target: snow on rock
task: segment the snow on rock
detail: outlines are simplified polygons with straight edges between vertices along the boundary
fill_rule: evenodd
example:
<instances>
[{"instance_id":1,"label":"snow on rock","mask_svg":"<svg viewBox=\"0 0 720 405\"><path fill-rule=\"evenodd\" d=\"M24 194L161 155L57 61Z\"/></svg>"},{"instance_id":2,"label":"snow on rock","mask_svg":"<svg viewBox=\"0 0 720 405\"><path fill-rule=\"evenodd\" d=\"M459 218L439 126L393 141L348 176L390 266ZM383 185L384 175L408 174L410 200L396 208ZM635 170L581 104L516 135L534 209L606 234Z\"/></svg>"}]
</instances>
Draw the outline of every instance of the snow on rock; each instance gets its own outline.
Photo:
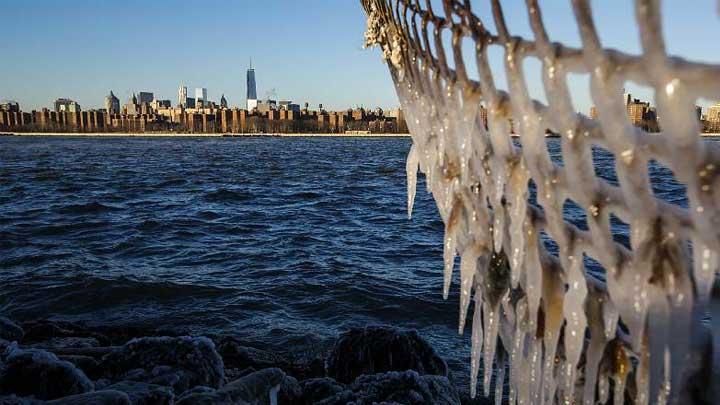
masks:
<instances>
[{"instance_id":1,"label":"snow on rock","mask_svg":"<svg viewBox=\"0 0 720 405\"><path fill-rule=\"evenodd\" d=\"M181 392L199 385L216 388L221 386L224 379L224 364L212 341L203 337L147 337L132 340L123 346L103 357L100 366L106 375L115 381L122 379L129 379L173 387L176 392Z\"/></svg>"},{"instance_id":2,"label":"snow on rock","mask_svg":"<svg viewBox=\"0 0 720 405\"><path fill-rule=\"evenodd\" d=\"M306 404L314 404L331 397L345 390L345 386L330 378L325 377L323 378L316 378L305 380L300 383L303 394L301 403Z\"/></svg>"},{"instance_id":3,"label":"snow on rock","mask_svg":"<svg viewBox=\"0 0 720 405\"><path fill-rule=\"evenodd\" d=\"M130 400L135 405L170 405L174 403L174 395L171 389L164 386L139 382L127 381L123 381L104 388L107 390L113 390L126 393Z\"/></svg>"},{"instance_id":4,"label":"snow on rock","mask_svg":"<svg viewBox=\"0 0 720 405\"><path fill-rule=\"evenodd\" d=\"M281 383L279 387L278 394L278 404L295 404L300 402L303 396L302 388L298 382L294 377L290 376L285 376Z\"/></svg>"},{"instance_id":5,"label":"snow on rock","mask_svg":"<svg viewBox=\"0 0 720 405\"><path fill-rule=\"evenodd\" d=\"M236 368L242 370L249 367L260 369L272 367L276 367L286 369L290 367L290 362L286 359L278 354L246 346L243 345L232 337L226 337L217 341L217 348L218 352L222 357L226 368Z\"/></svg>"},{"instance_id":6,"label":"snow on rock","mask_svg":"<svg viewBox=\"0 0 720 405\"><path fill-rule=\"evenodd\" d=\"M60 360L52 353L37 349L21 349L14 344L7 348L2 356L3 360L3 366L0 370L0 394L15 394L21 396L33 396L38 399L49 400L75 394L85 393L94 390L94 385L82 371L78 369L70 362Z\"/></svg>"},{"instance_id":7,"label":"snow on rock","mask_svg":"<svg viewBox=\"0 0 720 405\"><path fill-rule=\"evenodd\" d=\"M433 375L421 375L411 369L403 372L396 371L378 374L363 375L359 377L345 390L331 397L316 403L326 405L338 405L352 402L358 405L383 403L453 405L460 405L460 399L456 389L445 376Z\"/></svg>"},{"instance_id":8,"label":"snow on rock","mask_svg":"<svg viewBox=\"0 0 720 405\"><path fill-rule=\"evenodd\" d=\"M202 404L244 404L253 405L278 404L278 393L285 378L285 374L282 370L275 368L267 368L253 373L227 384L219 390L208 390L204 389L195 391L181 396L177 402L178 405Z\"/></svg>"},{"instance_id":9,"label":"snow on rock","mask_svg":"<svg viewBox=\"0 0 720 405\"><path fill-rule=\"evenodd\" d=\"M71 363L81 370L89 377L94 379L97 375L98 371L98 361L94 358L89 356L81 355L58 355L59 360L67 361Z\"/></svg>"},{"instance_id":10,"label":"snow on rock","mask_svg":"<svg viewBox=\"0 0 720 405\"><path fill-rule=\"evenodd\" d=\"M120 391L108 390L104 390L83 394L78 394L47 402L50 405L129 405L134 404L130 399L128 395Z\"/></svg>"},{"instance_id":11,"label":"snow on rock","mask_svg":"<svg viewBox=\"0 0 720 405\"><path fill-rule=\"evenodd\" d=\"M11 395L9 396L0 396L0 405L37 405L45 403L45 402L37 400L30 398L25 398L19 397L15 395Z\"/></svg>"},{"instance_id":12,"label":"snow on rock","mask_svg":"<svg viewBox=\"0 0 720 405\"><path fill-rule=\"evenodd\" d=\"M359 376L365 374L372 374L389 371L396 371L415 370L422 375L429 374L447 376L448 372L447 366L444 360L438 356L432 347L413 330L402 330L388 327L372 326L370 327L352 329L340 335L333 348L328 361L328 375L343 383L349 383Z\"/></svg>"}]
</instances>

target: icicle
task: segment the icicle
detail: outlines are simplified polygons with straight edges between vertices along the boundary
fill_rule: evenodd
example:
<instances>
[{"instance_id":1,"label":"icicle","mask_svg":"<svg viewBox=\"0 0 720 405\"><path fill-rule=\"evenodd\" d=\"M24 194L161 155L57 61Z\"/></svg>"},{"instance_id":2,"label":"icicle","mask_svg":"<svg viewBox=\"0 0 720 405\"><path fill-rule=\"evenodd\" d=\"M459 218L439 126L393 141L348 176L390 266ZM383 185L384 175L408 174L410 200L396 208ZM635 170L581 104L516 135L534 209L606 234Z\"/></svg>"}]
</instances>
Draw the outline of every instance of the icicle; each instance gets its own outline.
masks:
<instances>
[{"instance_id":1,"label":"icicle","mask_svg":"<svg viewBox=\"0 0 720 405\"><path fill-rule=\"evenodd\" d=\"M537 323L537 315L540 303L541 296L542 276L542 272L538 250L539 238L535 226L528 221L526 228L527 236L528 240L526 249L525 265L526 279L523 287L526 292L528 299L528 309L529 313L528 322L529 327L534 331Z\"/></svg>"},{"instance_id":2,"label":"icicle","mask_svg":"<svg viewBox=\"0 0 720 405\"><path fill-rule=\"evenodd\" d=\"M511 250L510 258L511 278L511 284L513 288L517 288L520 278L525 250L526 231L527 199L527 187L529 176L521 158L518 163L514 166L510 177L509 192L511 197L510 202L510 228Z\"/></svg>"},{"instance_id":3,"label":"icicle","mask_svg":"<svg viewBox=\"0 0 720 405\"><path fill-rule=\"evenodd\" d=\"M453 265L454 267L455 247L455 241L454 237L446 232L445 236L444 247L444 273L443 296L444 300L448 298L452 275Z\"/></svg>"},{"instance_id":4,"label":"icicle","mask_svg":"<svg viewBox=\"0 0 720 405\"><path fill-rule=\"evenodd\" d=\"M415 143L413 143L408 154L406 162L407 191L408 195L407 204L408 218L411 219L416 191L417 174L419 162L419 155Z\"/></svg>"},{"instance_id":5,"label":"icicle","mask_svg":"<svg viewBox=\"0 0 720 405\"><path fill-rule=\"evenodd\" d=\"M586 305L587 309L587 319L589 324L590 334L591 338L585 353L585 382L583 399L583 403L587 405L591 405L595 403L596 386L598 381L598 370L606 344L606 340L604 334L604 326L602 314L602 307L604 300L608 298L600 292L588 289L589 294Z\"/></svg>"},{"instance_id":6,"label":"icicle","mask_svg":"<svg viewBox=\"0 0 720 405\"><path fill-rule=\"evenodd\" d=\"M563 302L565 285L560 278L560 269L552 267L548 267L547 269L543 269L545 273L543 277L543 306L544 324L543 339L545 356L542 367L543 383L541 402L548 400L552 401L555 396L556 385L555 382L555 360L557 347L563 320L564 306Z\"/></svg>"},{"instance_id":7,"label":"icicle","mask_svg":"<svg viewBox=\"0 0 720 405\"><path fill-rule=\"evenodd\" d=\"M665 296L665 292L661 289L653 286L650 291L650 300L648 321L647 340L649 344L649 389L648 398L654 403L659 401L665 380L665 375L670 371L665 369L665 358L664 354L668 344L668 340L671 325L670 320L670 312L669 305Z\"/></svg>"},{"instance_id":8,"label":"icicle","mask_svg":"<svg viewBox=\"0 0 720 405\"><path fill-rule=\"evenodd\" d=\"M451 209L447 221L444 240L444 251L443 255L444 261L444 272L443 295L444 300L448 298L454 264L457 243L455 234L455 230L457 229L462 209L462 204L460 199L456 199L454 204Z\"/></svg>"},{"instance_id":9,"label":"icicle","mask_svg":"<svg viewBox=\"0 0 720 405\"><path fill-rule=\"evenodd\" d=\"M610 352L612 357L611 362L613 369L614 390L613 393L615 405L620 405L624 404L624 395L627 378L631 365L626 353L619 339L615 339L612 343L612 346Z\"/></svg>"},{"instance_id":10,"label":"icicle","mask_svg":"<svg viewBox=\"0 0 720 405\"><path fill-rule=\"evenodd\" d=\"M503 206L502 199L504 195L503 191L506 184L504 170L499 170L496 177L495 186L496 188L493 195L493 211L494 215L493 228L493 234L494 248L495 252L500 252L503 248L503 244L505 240L505 234L506 230L505 221L505 207Z\"/></svg>"},{"instance_id":11,"label":"icicle","mask_svg":"<svg viewBox=\"0 0 720 405\"><path fill-rule=\"evenodd\" d=\"M603 301L603 307L602 305L603 313L604 327L605 335L606 339L611 340L616 336L617 326L619 319L619 314L615 306L611 300L608 299Z\"/></svg>"},{"instance_id":12,"label":"icicle","mask_svg":"<svg viewBox=\"0 0 720 405\"><path fill-rule=\"evenodd\" d=\"M631 228L631 242L636 248L632 268L624 271L620 285L627 289L626 293L629 298L629 304L621 315L630 332L634 350L639 350L645 329L648 307L648 286L653 264L659 255L656 236L653 232L654 226L643 221L634 221Z\"/></svg>"},{"instance_id":13,"label":"icicle","mask_svg":"<svg viewBox=\"0 0 720 405\"><path fill-rule=\"evenodd\" d=\"M563 311L566 322L564 337L565 356L566 358L565 367L563 371L564 383L565 402L571 402L574 394L575 371L583 349L587 321L584 308L587 295L587 287L584 275L582 257L572 256L569 258L570 266L568 277L568 287L563 308Z\"/></svg>"},{"instance_id":14,"label":"icicle","mask_svg":"<svg viewBox=\"0 0 720 405\"><path fill-rule=\"evenodd\" d=\"M609 380L609 375L604 372L600 374L598 381L598 401L600 404L604 404L608 402L609 398L610 385Z\"/></svg>"},{"instance_id":15,"label":"icicle","mask_svg":"<svg viewBox=\"0 0 720 405\"><path fill-rule=\"evenodd\" d=\"M649 397L648 393L649 387L649 380L648 376L649 372L649 350L647 346L647 341L643 342L643 346L639 352L640 357L638 365L636 369L635 382L637 392L635 402L638 405L647 405L649 401Z\"/></svg>"},{"instance_id":16,"label":"icicle","mask_svg":"<svg viewBox=\"0 0 720 405\"><path fill-rule=\"evenodd\" d=\"M482 250L482 246L476 243L466 248L463 252L461 256L460 272L461 278L460 301L460 315L458 332L462 335L466 320L467 312L469 307L472 290L475 281L475 277L478 267L482 268L484 265L478 263ZM476 299L481 297L476 294Z\"/></svg>"},{"instance_id":17,"label":"icicle","mask_svg":"<svg viewBox=\"0 0 720 405\"><path fill-rule=\"evenodd\" d=\"M496 370L495 393L495 405L502 405L503 401L503 392L505 376L505 370L506 354L504 350L498 352L496 359Z\"/></svg>"},{"instance_id":18,"label":"icicle","mask_svg":"<svg viewBox=\"0 0 720 405\"><path fill-rule=\"evenodd\" d=\"M718 269L718 253L709 248L698 238L693 238L694 274L698 290L698 300L703 304L708 301L715 277L715 274Z\"/></svg>"},{"instance_id":19,"label":"icicle","mask_svg":"<svg viewBox=\"0 0 720 405\"><path fill-rule=\"evenodd\" d=\"M477 288L475 295L475 305L473 319L471 341L471 397L476 398L477 380L479 372L480 356L482 350L483 344L482 306L482 302L481 289Z\"/></svg>"},{"instance_id":20,"label":"icicle","mask_svg":"<svg viewBox=\"0 0 720 405\"><path fill-rule=\"evenodd\" d=\"M532 404L536 404L540 403L540 399L542 384L542 361L541 357L542 353L542 339L536 337L532 337L530 345L530 350L528 356L528 363L529 383L530 393L526 403Z\"/></svg>"},{"instance_id":21,"label":"icicle","mask_svg":"<svg viewBox=\"0 0 720 405\"><path fill-rule=\"evenodd\" d=\"M484 355L483 359L485 368L483 381L484 387L484 394L487 398L490 394L490 387L492 372L492 366L496 348L497 342L498 329L499 325L498 308L497 306L493 307L488 303L484 301L483 308L483 317L485 332Z\"/></svg>"},{"instance_id":22,"label":"icicle","mask_svg":"<svg viewBox=\"0 0 720 405\"><path fill-rule=\"evenodd\" d=\"M510 357L510 375L509 394L511 403L521 403L521 398L526 398L527 394L523 391L528 389L528 383L525 371L525 346L527 322L527 299L526 296L519 299L515 308L515 334Z\"/></svg>"}]
</instances>

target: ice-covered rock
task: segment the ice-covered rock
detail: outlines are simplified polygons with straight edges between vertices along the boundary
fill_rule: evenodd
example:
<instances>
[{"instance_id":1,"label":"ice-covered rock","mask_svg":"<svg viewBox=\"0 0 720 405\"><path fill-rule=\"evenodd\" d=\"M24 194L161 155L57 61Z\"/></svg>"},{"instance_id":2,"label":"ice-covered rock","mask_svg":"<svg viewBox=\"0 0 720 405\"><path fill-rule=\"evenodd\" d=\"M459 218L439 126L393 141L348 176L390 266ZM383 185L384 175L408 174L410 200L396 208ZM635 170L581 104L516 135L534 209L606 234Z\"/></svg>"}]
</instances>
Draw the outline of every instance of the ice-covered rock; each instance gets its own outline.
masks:
<instances>
[{"instance_id":1,"label":"ice-covered rock","mask_svg":"<svg viewBox=\"0 0 720 405\"><path fill-rule=\"evenodd\" d=\"M283 381L286 376L284 372L277 368L268 368L256 372L229 383L218 391L223 393L227 393L233 401L252 404L273 404L277 403L277 394Z\"/></svg>"},{"instance_id":2,"label":"ice-covered rock","mask_svg":"<svg viewBox=\"0 0 720 405\"><path fill-rule=\"evenodd\" d=\"M389 372L380 374L364 375L359 377L345 390L331 397L321 401L317 404L329 405L344 404L352 402L358 405L381 403L451 405L460 404L458 393L447 377L435 375L420 375L415 371L409 370L402 372Z\"/></svg>"},{"instance_id":3,"label":"ice-covered rock","mask_svg":"<svg viewBox=\"0 0 720 405\"><path fill-rule=\"evenodd\" d=\"M24 344L39 346L45 345L49 347L90 347L101 346L110 344L110 340L103 334L77 323L61 321L54 321L41 319L30 321L23 323L23 327L25 334L23 341Z\"/></svg>"},{"instance_id":4,"label":"ice-covered rock","mask_svg":"<svg viewBox=\"0 0 720 405\"><path fill-rule=\"evenodd\" d=\"M178 405L205 404L227 404L260 405L283 403L278 401L278 394L281 385L286 376L282 370L275 368L268 368L251 374L234 381L217 390L203 388L182 395L177 402Z\"/></svg>"},{"instance_id":5,"label":"ice-covered rock","mask_svg":"<svg viewBox=\"0 0 720 405\"><path fill-rule=\"evenodd\" d=\"M386 327L374 326L370 327L353 329L342 334L337 341L328 360L328 375L340 382L345 383L353 382L358 376L365 374L374 374L389 371L397 371L414 370L423 375L427 374L447 376L448 372L447 366L444 360L438 356L432 347L414 331Z\"/></svg>"},{"instance_id":6,"label":"ice-covered rock","mask_svg":"<svg viewBox=\"0 0 720 405\"><path fill-rule=\"evenodd\" d=\"M173 387L178 393L199 385L216 388L220 386L224 379L224 364L212 341L203 337L149 337L132 340L117 350L103 357L100 366L105 374L116 381L122 378L169 386ZM137 375L133 378L128 378L129 371L134 371Z\"/></svg>"},{"instance_id":7,"label":"ice-covered rock","mask_svg":"<svg viewBox=\"0 0 720 405\"><path fill-rule=\"evenodd\" d=\"M105 390L103 391L98 391L82 394L78 394L47 402L50 405L129 405L133 404L127 394L119 391L109 390Z\"/></svg>"},{"instance_id":8,"label":"ice-covered rock","mask_svg":"<svg viewBox=\"0 0 720 405\"><path fill-rule=\"evenodd\" d=\"M233 405L237 403L232 400L228 393L211 389L211 391L197 392L193 392L187 395L184 395L176 401L176 405Z\"/></svg>"},{"instance_id":9,"label":"ice-covered rock","mask_svg":"<svg viewBox=\"0 0 720 405\"><path fill-rule=\"evenodd\" d=\"M303 394L301 404L311 405L332 397L345 390L345 386L331 378L324 377L326 378L316 378L305 380L300 383Z\"/></svg>"},{"instance_id":10,"label":"ice-covered rock","mask_svg":"<svg viewBox=\"0 0 720 405\"><path fill-rule=\"evenodd\" d=\"M202 386L197 386L184 392L175 398L178 400L178 401L184 399L184 398L194 394L198 394L211 393L216 391L216 389L210 387Z\"/></svg>"},{"instance_id":11,"label":"ice-covered rock","mask_svg":"<svg viewBox=\"0 0 720 405\"><path fill-rule=\"evenodd\" d=\"M59 337L51 338L47 340L32 344L31 346L52 350L54 348L86 348L99 347L100 344L97 338L93 337Z\"/></svg>"},{"instance_id":12,"label":"ice-covered rock","mask_svg":"<svg viewBox=\"0 0 720 405\"><path fill-rule=\"evenodd\" d=\"M222 357L226 368L227 379L236 378L242 376L237 373L247 374L245 371L251 368L255 371L260 369L277 367L300 380L325 376L325 364L324 359L319 358L301 359L295 358L291 361L282 355L268 351L246 346L234 336L221 336L215 340L218 351Z\"/></svg>"},{"instance_id":13,"label":"ice-covered rock","mask_svg":"<svg viewBox=\"0 0 720 405\"><path fill-rule=\"evenodd\" d=\"M72 363L58 359L55 355L49 352L37 349L20 349L15 344L6 349L4 356L4 364L0 372L0 394L15 394L21 396L33 396L38 399L49 400L75 394L85 393L94 390L94 385L82 371L75 367Z\"/></svg>"},{"instance_id":14,"label":"ice-covered rock","mask_svg":"<svg viewBox=\"0 0 720 405\"><path fill-rule=\"evenodd\" d=\"M294 377L290 376L286 376L282 381L279 388L278 395L278 404L297 404L301 402L303 394L302 388L298 382Z\"/></svg>"},{"instance_id":15,"label":"ice-covered rock","mask_svg":"<svg viewBox=\"0 0 720 405\"><path fill-rule=\"evenodd\" d=\"M264 368L277 367L282 369L286 369L290 367L290 362L283 357L274 353L242 345L242 344L231 337L227 337L218 341L217 350L222 357L224 363L227 368L236 368L241 370L252 367L258 370Z\"/></svg>"},{"instance_id":16,"label":"ice-covered rock","mask_svg":"<svg viewBox=\"0 0 720 405\"><path fill-rule=\"evenodd\" d=\"M106 389L118 391L126 393L134 405L170 405L174 403L174 394L170 388L164 386L139 382L127 381L123 381L107 387Z\"/></svg>"},{"instance_id":17,"label":"ice-covered rock","mask_svg":"<svg viewBox=\"0 0 720 405\"><path fill-rule=\"evenodd\" d=\"M44 403L41 401L30 398L25 398L19 397L15 395L10 395L8 396L0 396L0 405L38 405Z\"/></svg>"},{"instance_id":18,"label":"ice-covered rock","mask_svg":"<svg viewBox=\"0 0 720 405\"><path fill-rule=\"evenodd\" d=\"M17 324L5 317L0 316L0 338L11 342L16 341L22 340L24 333L23 329Z\"/></svg>"},{"instance_id":19,"label":"ice-covered rock","mask_svg":"<svg viewBox=\"0 0 720 405\"><path fill-rule=\"evenodd\" d=\"M86 375L92 378L95 376L98 371L98 361L92 357L88 356L78 355L58 355L57 357L61 360L70 362L78 368L82 370Z\"/></svg>"}]
</instances>

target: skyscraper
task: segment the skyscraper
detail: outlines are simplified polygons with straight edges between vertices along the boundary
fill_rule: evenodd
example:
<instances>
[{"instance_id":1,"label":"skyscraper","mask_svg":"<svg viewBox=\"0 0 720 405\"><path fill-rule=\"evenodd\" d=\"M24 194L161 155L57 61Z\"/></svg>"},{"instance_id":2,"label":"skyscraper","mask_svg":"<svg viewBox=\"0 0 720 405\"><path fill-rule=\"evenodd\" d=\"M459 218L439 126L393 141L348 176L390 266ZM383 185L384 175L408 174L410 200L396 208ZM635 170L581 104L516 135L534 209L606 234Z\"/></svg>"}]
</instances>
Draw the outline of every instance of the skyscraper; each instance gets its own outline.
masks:
<instances>
[{"instance_id":1,"label":"skyscraper","mask_svg":"<svg viewBox=\"0 0 720 405\"><path fill-rule=\"evenodd\" d=\"M185 107L187 102L188 95L187 91L187 87L183 85L182 84L179 88L178 93L178 104L181 106Z\"/></svg>"},{"instance_id":2,"label":"skyscraper","mask_svg":"<svg viewBox=\"0 0 720 405\"><path fill-rule=\"evenodd\" d=\"M227 100L225 99L224 94L221 96L220 103L221 108L228 108Z\"/></svg>"},{"instance_id":3,"label":"skyscraper","mask_svg":"<svg viewBox=\"0 0 720 405\"><path fill-rule=\"evenodd\" d=\"M112 91L111 91L109 95L105 97L105 107L108 114L116 114L120 113L120 103L118 98L114 95Z\"/></svg>"},{"instance_id":4,"label":"skyscraper","mask_svg":"<svg viewBox=\"0 0 720 405\"><path fill-rule=\"evenodd\" d=\"M145 92L141 91L140 93L139 91L139 104L147 104L151 103L154 99L154 94L151 92Z\"/></svg>"},{"instance_id":5,"label":"skyscraper","mask_svg":"<svg viewBox=\"0 0 720 405\"><path fill-rule=\"evenodd\" d=\"M256 85L255 72L252 66L252 61L250 61L250 66L247 72L246 78L247 88L247 109L250 111L257 107L257 90Z\"/></svg>"},{"instance_id":6,"label":"skyscraper","mask_svg":"<svg viewBox=\"0 0 720 405\"><path fill-rule=\"evenodd\" d=\"M208 98L207 97L207 88L196 88L195 93L195 95L196 101L203 100L203 102L207 102Z\"/></svg>"}]
</instances>

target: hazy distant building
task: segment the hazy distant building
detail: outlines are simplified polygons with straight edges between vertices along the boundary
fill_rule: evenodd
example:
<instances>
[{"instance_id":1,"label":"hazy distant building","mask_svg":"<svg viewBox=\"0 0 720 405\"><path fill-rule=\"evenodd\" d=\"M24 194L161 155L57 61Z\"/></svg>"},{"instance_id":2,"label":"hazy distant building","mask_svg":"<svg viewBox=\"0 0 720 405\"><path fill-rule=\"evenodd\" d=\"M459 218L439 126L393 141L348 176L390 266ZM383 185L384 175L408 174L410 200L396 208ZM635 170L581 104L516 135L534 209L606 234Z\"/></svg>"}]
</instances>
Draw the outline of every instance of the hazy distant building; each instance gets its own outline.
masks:
<instances>
[{"instance_id":1,"label":"hazy distant building","mask_svg":"<svg viewBox=\"0 0 720 405\"><path fill-rule=\"evenodd\" d=\"M596 119L598 118L598 114L596 106L591 106L589 112L589 117L592 119Z\"/></svg>"},{"instance_id":2,"label":"hazy distant building","mask_svg":"<svg viewBox=\"0 0 720 405\"><path fill-rule=\"evenodd\" d=\"M714 105L707 108L705 127L706 131L716 133L720 132L720 102Z\"/></svg>"},{"instance_id":3,"label":"hazy distant building","mask_svg":"<svg viewBox=\"0 0 720 405\"><path fill-rule=\"evenodd\" d=\"M247 107L248 111L252 111L253 109L257 108L258 104L257 97L257 88L256 83L255 72L252 66L252 62L250 62L250 66L247 72L246 77L247 91L246 95L247 103Z\"/></svg>"},{"instance_id":4,"label":"hazy distant building","mask_svg":"<svg viewBox=\"0 0 720 405\"><path fill-rule=\"evenodd\" d=\"M154 94L151 92L139 92L138 102L141 106L143 104L148 104L152 102L154 99Z\"/></svg>"},{"instance_id":5,"label":"hazy distant building","mask_svg":"<svg viewBox=\"0 0 720 405\"><path fill-rule=\"evenodd\" d=\"M626 106L632 103L633 99L632 100L632 96L630 93L626 93L624 92L623 95L623 101ZM624 88L623 90L624 91Z\"/></svg>"},{"instance_id":6,"label":"hazy distant building","mask_svg":"<svg viewBox=\"0 0 720 405\"><path fill-rule=\"evenodd\" d=\"M269 100L256 100L256 107L259 112L264 113L277 110L277 104L276 100L272 100L268 99Z\"/></svg>"},{"instance_id":7,"label":"hazy distant building","mask_svg":"<svg viewBox=\"0 0 720 405\"><path fill-rule=\"evenodd\" d=\"M642 102L637 99L635 99L627 104L627 111L628 117L630 121L633 125L638 125L642 122L649 110L650 106L648 102Z\"/></svg>"},{"instance_id":8,"label":"hazy distant building","mask_svg":"<svg viewBox=\"0 0 720 405\"><path fill-rule=\"evenodd\" d=\"M706 119L711 122L720 122L720 103L718 103L714 105L707 108Z\"/></svg>"},{"instance_id":9,"label":"hazy distant building","mask_svg":"<svg viewBox=\"0 0 720 405\"><path fill-rule=\"evenodd\" d=\"M78 103L70 99L62 98L57 98L54 104L55 106L55 112L80 112L81 108Z\"/></svg>"},{"instance_id":10,"label":"hazy distant building","mask_svg":"<svg viewBox=\"0 0 720 405\"><path fill-rule=\"evenodd\" d=\"M221 97L220 102L220 107L224 109L226 109L228 108L228 104L226 99L223 94Z\"/></svg>"},{"instance_id":11,"label":"hazy distant building","mask_svg":"<svg viewBox=\"0 0 720 405\"><path fill-rule=\"evenodd\" d=\"M5 100L3 100L0 104L0 111L11 112L20 112L20 110L19 103L15 101Z\"/></svg>"},{"instance_id":12,"label":"hazy distant building","mask_svg":"<svg viewBox=\"0 0 720 405\"><path fill-rule=\"evenodd\" d=\"M195 98L198 103L201 99L204 103L208 101L207 92L207 88L196 88L195 93Z\"/></svg>"},{"instance_id":13,"label":"hazy distant building","mask_svg":"<svg viewBox=\"0 0 720 405\"><path fill-rule=\"evenodd\" d=\"M188 90L186 86L182 85L181 85L178 90L178 104L181 106L186 107L186 103L188 96Z\"/></svg>"},{"instance_id":14,"label":"hazy distant building","mask_svg":"<svg viewBox=\"0 0 720 405\"><path fill-rule=\"evenodd\" d=\"M108 114L119 114L120 112L120 102L118 98L114 95L112 91L111 91L109 95L105 97L105 108Z\"/></svg>"},{"instance_id":15,"label":"hazy distant building","mask_svg":"<svg viewBox=\"0 0 720 405\"><path fill-rule=\"evenodd\" d=\"M184 107L187 108L196 108L196 100L195 98L187 97L185 100Z\"/></svg>"},{"instance_id":16,"label":"hazy distant building","mask_svg":"<svg viewBox=\"0 0 720 405\"><path fill-rule=\"evenodd\" d=\"M134 92L133 95L131 99L123 106L123 113L127 115L133 115L131 116L137 115L141 113L140 107L138 104L138 100Z\"/></svg>"},{"instance_id":17,"label":"hazy distant building","mask_svg":"<svg viewBox=\"0 0 720 405\"><path fill-rule=\"evenodd\" d=\"M160 100L154 99L150 104L153 110L158 110L162 108L171 108L172 104L170 100Z\"/></svg>"}]
</instances>

